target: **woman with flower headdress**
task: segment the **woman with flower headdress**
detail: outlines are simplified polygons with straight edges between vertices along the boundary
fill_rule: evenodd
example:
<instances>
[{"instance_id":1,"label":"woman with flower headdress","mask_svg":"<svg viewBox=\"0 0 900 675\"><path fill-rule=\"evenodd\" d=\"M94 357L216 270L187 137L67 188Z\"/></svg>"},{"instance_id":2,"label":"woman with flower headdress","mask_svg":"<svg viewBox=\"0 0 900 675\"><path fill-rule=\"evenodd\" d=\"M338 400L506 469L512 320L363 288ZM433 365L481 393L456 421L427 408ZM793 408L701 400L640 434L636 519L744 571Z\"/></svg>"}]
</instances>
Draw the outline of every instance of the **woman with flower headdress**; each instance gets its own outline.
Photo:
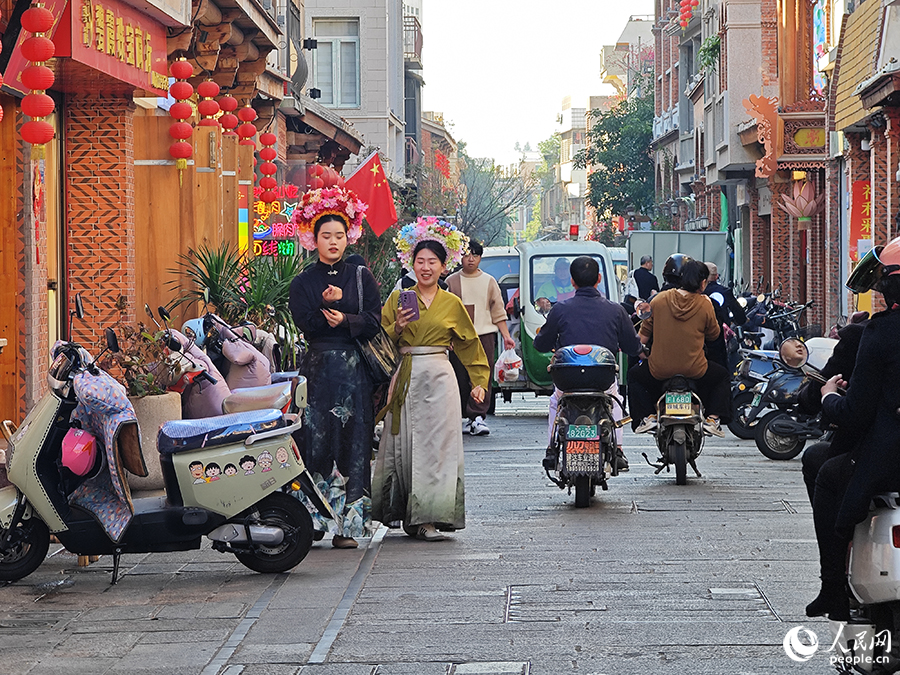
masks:
<instances>
[{"instance_id":1,"label":"woman with flower headdress","mask_svg":"<svg viewBox=\"0 0 900 675\"><path fill-rule=\"evenodd\" d=\"M293 213L292 220L299 230L299 242L308 250L318 251L318 261L304 270L291 283L289 305L295 323L302 332L309 346L300 369L308 384L308 405L304 414L301 449L305 463L338 517L337 521L327 520L312 509L316 529L333 533L332 545L337 548L357 548L356 538L367 535L371 529L371 490L370 463L374 416L372 409L373 383L357 348L356 338L373 338L379 330L380 297L376 281L367 268L344 262L345 248L359 239L366 205L347 189L332 187L305 192ZM362 290L362 307L360 303L359 285Z\"/></svg>"},{"instance_id":2,"label":"woman with flower headdress","mask_svg":"<svg viewBox=\"0 0 900 675\"><path fill-rule=\"evenodd\" d=\"M412 287L417 299L420 318L413 320L414 310L398 310L399 289L390 295L382 311L381 325L400 347L402 360L391 384L383 432L373 478L373 518L387 524L401 520L407 533L425 541L438 541L446 538L438 531L462 529L465 523L464 480L460 397L456 378L448 357L451 348L466 367L473 385L472 398L482 401L490 375L486 356L469 314L458 297L439 288L438 281L448 264L458 266L469 239L450 224L430 216L403 227L395 239L401 264L415 272L417 283Z\"/></svg>"}]
</instances>

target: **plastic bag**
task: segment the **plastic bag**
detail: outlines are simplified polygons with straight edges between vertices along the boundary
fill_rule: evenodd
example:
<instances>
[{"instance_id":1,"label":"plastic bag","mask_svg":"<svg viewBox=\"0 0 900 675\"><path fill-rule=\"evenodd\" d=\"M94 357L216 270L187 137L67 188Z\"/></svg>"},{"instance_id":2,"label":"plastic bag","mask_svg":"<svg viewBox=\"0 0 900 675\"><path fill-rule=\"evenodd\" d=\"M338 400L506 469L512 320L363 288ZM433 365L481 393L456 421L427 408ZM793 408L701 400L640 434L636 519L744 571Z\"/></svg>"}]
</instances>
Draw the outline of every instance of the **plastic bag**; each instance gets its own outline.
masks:
<instances>
[{"instance_id":1,"label":"plastic bag","mask_svg":"<svg viewBox=\"0 0 900 675\"><path fill-rule=\"evenodd\" d=\"M507 349L501 353L496 362L494 373L495 378L498 383L511 382L518 380L522 362L521 358L514 349Z\"/></svg>"}]
</instances>

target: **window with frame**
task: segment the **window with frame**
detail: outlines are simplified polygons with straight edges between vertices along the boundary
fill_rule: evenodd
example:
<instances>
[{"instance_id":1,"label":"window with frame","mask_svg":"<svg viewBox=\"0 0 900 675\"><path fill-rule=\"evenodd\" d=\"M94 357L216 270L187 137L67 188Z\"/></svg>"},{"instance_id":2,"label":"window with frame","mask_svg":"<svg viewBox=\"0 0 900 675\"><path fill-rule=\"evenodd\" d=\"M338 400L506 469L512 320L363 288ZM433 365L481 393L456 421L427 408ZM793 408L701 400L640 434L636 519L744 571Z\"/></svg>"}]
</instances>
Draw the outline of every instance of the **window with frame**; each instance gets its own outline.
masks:
<instances>
[{"instance_id":1,"label":"window with frame","mask_svg":"<svg viewBox=\"0 0 900 675\"><path fill-rule=\"evenodd\" d=\"M313 21L313 29L318 45L313 54L313 69L315 85L322 93L319 102L326 106L338 108L355 108L360 106L359 47L359 19L328 19Z\"/></svg>"}]
</instances>

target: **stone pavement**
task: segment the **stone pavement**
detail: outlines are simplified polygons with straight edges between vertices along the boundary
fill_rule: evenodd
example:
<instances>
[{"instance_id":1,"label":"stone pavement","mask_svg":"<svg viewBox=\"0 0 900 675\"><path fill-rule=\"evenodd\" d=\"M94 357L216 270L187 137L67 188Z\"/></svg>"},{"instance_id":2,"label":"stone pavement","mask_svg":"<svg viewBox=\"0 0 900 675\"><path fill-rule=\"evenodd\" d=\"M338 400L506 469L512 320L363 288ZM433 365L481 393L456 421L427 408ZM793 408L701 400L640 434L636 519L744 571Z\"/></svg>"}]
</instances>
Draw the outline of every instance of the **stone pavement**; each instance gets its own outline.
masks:
<instances>
[{"instance_id":1,"label":"stone pavement","mask_svg":"<svg viewBox=\"0 0 900 675\"><path fill-rule=\"evenodd\" d=\"M110 559L79 569L75 557L57 549L34 575L0 590L0 674L175 673L212 675L459 675L673 673L828 673L829 622L805 618L802 608L817 592L815 539L798 460L776 463L763 457L752 442L730 438L709 440L698 464L704 478L689 477L687 486L675 486L673 474L655 476L639 454L653 451L652 437L625 435L631 471L612 480L587 509L575 510L571 496L553 486L539 468L545 442L546 400L520 399L499 407L488 437L466 438L467 527L448 542L423 543L383 528L359 550L335 550L324 540L288 575L259 575L208 547L196 552L123 557L124 575L117 586L109 585ZM808 663L789 660L781 644L788 629L802 625L816 632L822 647Z\"/></svg>"}]
</instances>

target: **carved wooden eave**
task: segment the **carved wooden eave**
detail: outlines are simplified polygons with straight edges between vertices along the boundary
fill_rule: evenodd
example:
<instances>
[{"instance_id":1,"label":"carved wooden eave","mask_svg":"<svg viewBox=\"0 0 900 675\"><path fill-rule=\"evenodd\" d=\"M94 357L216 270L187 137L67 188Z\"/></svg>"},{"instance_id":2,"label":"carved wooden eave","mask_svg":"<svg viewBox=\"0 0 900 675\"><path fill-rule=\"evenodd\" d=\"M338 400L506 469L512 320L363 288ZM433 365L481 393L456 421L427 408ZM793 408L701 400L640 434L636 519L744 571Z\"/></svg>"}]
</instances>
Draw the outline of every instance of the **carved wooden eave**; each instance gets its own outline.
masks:
<instances>
[{"instance_id":1,"label":"carved wooden eave","mask_svg":"<svg viewBox=\"0 0 900 675\"><path fill-rule=\"evenodd\" d=\"M170 30L167 47L170 61L184 55L194 66L196 75L190 82L196 86L201 81L210 77L227 93L235 97L242 104L251 100L260 93L279 101L283 96L285 77L279 73L267 70L267 56L283 40L283 35L274 18L268 14L256 0L192 0L193 25L190 29Z\"/></svg>"},{"instance_id":2,"label":"carved wooden eave","mask_svg":"<svg viewBox=\"0 0 900 675\"><path fill-rule=\"evenodd\" d=\"M312 99L303 96L295 102L295 112L289 119L298 121L290 123L287 133L287 159L310 162L320 162L340 170L351 155L360 153L363 143L363 137L349 122Z\"/></svg>"},{"instance_id":3,"label":"carved wooden eave","mask_svg":"<svg viewBox=\"0 0 900 675\"><path fill-rule=\"evenodd\" d=\"M892 59L876 75L860 83L853 93L860 97L863 107L869 109L877 106L892 105L900 105L900 61Z\"/></svg>"},{"instance_id":4,"label":"carved wooden eave","mask_svg":"<svg viewBox=\"0 0 900 675\"><path fill-rule=\"evenodd\" d=\"M797 102L779 111L781 139L780 143L781 151L778 156L779 169L784 167L785 163L808 162L820 163L827 159L827 122L824 101L812 99Z\"/></svg>"},{"instance_id":5,"label":"carved wooden eave","mask_svg":"<svg viewBox=\"0 0 900 675\"><path fill-rule=\"evenodd\" d=\"M776 106L778 99L774 97L757 96L752 94L742 101L745 108L757 121L757 137L759 142L764 148L764 156L756 162L755 176L762 178L770 177L778 170L777 159L780 154L777 144L781 136L779 127L780 119Z\"/></svg>"}]
</instances>

